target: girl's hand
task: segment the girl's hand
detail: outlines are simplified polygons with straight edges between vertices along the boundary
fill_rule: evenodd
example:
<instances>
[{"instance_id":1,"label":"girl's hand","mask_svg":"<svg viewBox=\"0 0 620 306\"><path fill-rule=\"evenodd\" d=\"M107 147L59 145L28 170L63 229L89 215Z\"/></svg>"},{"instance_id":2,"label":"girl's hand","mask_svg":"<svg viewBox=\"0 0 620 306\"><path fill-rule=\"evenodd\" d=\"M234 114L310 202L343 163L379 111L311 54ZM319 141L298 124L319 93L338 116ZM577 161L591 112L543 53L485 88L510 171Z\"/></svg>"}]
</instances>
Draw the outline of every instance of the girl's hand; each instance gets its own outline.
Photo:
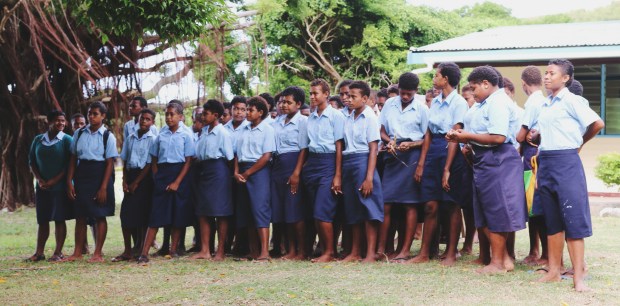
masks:
<instances>
[{"instance_id":1,"label":"girl's hand","mask_svg":"<svg viewBox=\"0 0 620 306\"><path fill-rule=\"evenodd\" d=\"M179 187L179 183L175 182L173 182L166 187L166 191L171 192L175 192L177 191Z\"/></svg>"},{"instance_id":2,"label":"girl's hand","mask_svg":"<svg viewBox=\"0 0 620 306\"><path fill-rule=\"evenodd\" d=\"M414 178L417 183L420 183L421 181L424 169L424 167L422 164L418 163L418 165L416 168L415 175L414 173Z\"/></svg>"},{"instance_id":3,"label":"girl's hand","mask_svg":"<svg viewBox=\"0 0 620 306\"><path fill-rule=\"evenodd\" d=\"M333 179L331 188L335 195L340 194L342 194L341 187L341 178L338 176L334 176L334 179Z\"/></svg>"},{"instance_id":4,"label":"girl's hand","mask_svg":"<svg viewBox=\"0 0 620 306\"><path fill-rule=\"evenodd\" d=\"M394 154L396 153L396 142L394 140L390 140L390 142L386 145L386 149L389 153Z\"/></svg>"},{"instance_id":5,"label":"girl's hand","mask_svg":"<svg viewBox=\"0 0 620 306\"><path fill-rule=\"evenodd\" d=\"M129 188L125 181L124 180L122 184L123 192L128 193L129 193Z\"/></svg>"},{"instance_id":6,"label":"girl's hand","mask_svg":"<svg viewBox=\"0 0 620 306\"><path fill-rule=\"evenodd\" d=\"M44 180L39 180L38 185L39 183L39 188L43 189L44 190L48 189L50 186L48 182Z\"/></svg>"},{"instance_id":7,"label":"girl's hand","mask_svg":"<svg viewBox=\"0 0 620 306\"><path fill-rule=\"evenodd\" d=\"M288 185L290 185L290 189L292 194L296 194L298 190L299 180L299 175L296 175L294 174L290 176L287 182Z\"/></svg>"},{"instance_id":8,"label":"girl's hand","mask_svg":"<svg viewBox=\"0 0 620 306\"><path fill-rule=\"evenodd\" d=\"M73 184L68 184L67 189L67 195L70 200L75 201L76 199L76 193Z\"/></svg>"},{"instance_id":9,"label":"girl's hand","mask_svg":"<svg viewBox=\"0 0 620 306\"><path fill-rule=\"evenodd\" d=\"M134 191L138 188L138 184L139 183L135 182L130 185L129 184L128 191L128 192L132 194L136 192Z\"/></svg>"},{"instance_id":10,"label":"girl's hand","mask_svg":"<svg viewBox=\"0 0 620 306\"><path fill-rule=\"evenodd\" d=\"M247 180L246 180L244 176L238 173L235 173L234 176L235 180L239 183L246 183Z\"/></svg>"},{"instance_id":11,"label":"girl's hand","mask_svg":"<svg viewBox=\"0 0 620 306\"><path fill-rule=\"evenodd\" d=\"M367 178L362 184L359 189L359 190L362 194L364 198L366 198L370 195L372 194L373 188L373 184L372 179L368 180Z\"/></svg>"},{"instance_id":12,"label":"girl's hand","mask_svg":"<svg viewBox=\"0 0 620 306\"><path fill-rule=\"evenodd\" d=\"M448 170L444 170L443 176L442 179L442 185L444 190L446 191L450 191L449 179L450 175L450 171Z\"/></svg>"},{"instance_id":13,"label":"girl's hand","mask_svg":"<svg viewBox=\"0 0 620 306\"><path fill-rule=\"evenodd\" d=\"M452 130L447 134L446 135L446 139L449 141L453 142L462 143L467 142L466 134L467 134L464 130L460 129L456 129L458 130Z\"/></svg>"},{"instance_id":14,"label":"girl's hand","mask_svg":"<svg viewBox=\"0 0 620 306\"><path fill-rule=\"evenodd\" d=\"M97 203L101 206L105 205L107 201L107 190L105 189L99 189L94 199Z\"/></svg>"}]
</instances>

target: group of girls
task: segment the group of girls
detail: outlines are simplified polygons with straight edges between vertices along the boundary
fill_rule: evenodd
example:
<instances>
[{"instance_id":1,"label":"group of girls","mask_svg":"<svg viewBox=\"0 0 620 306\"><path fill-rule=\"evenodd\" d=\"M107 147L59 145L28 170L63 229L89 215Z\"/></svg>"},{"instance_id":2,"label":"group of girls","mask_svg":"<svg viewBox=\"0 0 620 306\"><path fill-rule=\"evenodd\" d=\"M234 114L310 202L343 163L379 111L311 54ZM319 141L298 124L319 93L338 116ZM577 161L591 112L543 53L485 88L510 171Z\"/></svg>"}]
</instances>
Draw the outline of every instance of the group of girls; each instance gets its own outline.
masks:
<instances>
[{"instance_id":1,"label":"group of girls","mask_svg":"<svg viewBox=\"0 0 620 306\"><path fill-rule=\"evenodd\" d=\"M126 250L112 261L136 260L146 264L159 227L170 228L169 255L176 258L186 227L198 224L196 242L200 249L192 258L223 260L233 239L237 249L246 243L248 257L258 262L270 260L269 243L271 223L278 238L285 237L286 259L299 260L314 257L314 263L335 260L372 262L383 258L406 263L426 262L436 255L440 227L447 240L446 251L440 258L443 265L455 264L463 210L467 221L473 215L474 226L467 225L466 251L471 249L472 227L479 230L481 273L503 273L514 269L514 232L525 228L528 218L522 173L532 157L538 155L538 188L534 198L539 234L530 236L544 240L548 250L548 272L540 281L560 280L563 243L566 239L574 271L574 287L585 291L584 238L592 234L585 178L578 153L582 145L596 135L604 125L596 113L565 87L573 80L573 65L567 60L551 60L545 72L543 93L539 69L530 66L523 72L523 87L529 97L523 117L501 85L502 75L490 65L473 69L462 97L457 90L462 79L458 65L449 62L439 64L432 82L438 93L428 105L416 96L420 79L413 73L403 73L398 80L398 94L386 100L385 93L378 95L380 108L371 108L371 88L363 81L342 81L337 90L344 109L331 107L329 83L319 78L310 83L310 115L305 117L300 110L306 102L305 90L292 85L277 95L278 116L272 119L268 102L261 96L233 99L229 109L214 99L204 104L195 121L201 123L194 133L183 122L183 105L175 99L165 106L165 126L158 132L154 125L156 114L141 99L131 101L130 112L135 118L125 125L122 153L124 198L120 213ZM73 138L63 133L66 115L56 110L49 115L50 130L34 139L30 156L32 171L37 179L36 196L39 239L33 260L44 260L43 247L49 233L48 221L56 221L57 245L53 260L75 260L82 257L87 220L94 220L96 247L90 261L103 261L102 250L107 231L106 217L114 215L114 159L118 156L115 137L103 125L107 107L97 101L88 108L88 125L75 131ZM61 252L66 232L64 220L76 217L75 251L65 259ZM418 222L423 222L421 249L414 258L409 255ZM139 257L132 257L131 237L141 249ZM339 232L343 233L341 254L337 254ZM395 231L399 231L397 248L393 244ZM446 217L447 222L439 222L440 210ZM212 246L216 231L218 247ZM320 241L313 249L317 233ZM231 119L223 125L223 116Z\"/></svg>"}]
</instances>

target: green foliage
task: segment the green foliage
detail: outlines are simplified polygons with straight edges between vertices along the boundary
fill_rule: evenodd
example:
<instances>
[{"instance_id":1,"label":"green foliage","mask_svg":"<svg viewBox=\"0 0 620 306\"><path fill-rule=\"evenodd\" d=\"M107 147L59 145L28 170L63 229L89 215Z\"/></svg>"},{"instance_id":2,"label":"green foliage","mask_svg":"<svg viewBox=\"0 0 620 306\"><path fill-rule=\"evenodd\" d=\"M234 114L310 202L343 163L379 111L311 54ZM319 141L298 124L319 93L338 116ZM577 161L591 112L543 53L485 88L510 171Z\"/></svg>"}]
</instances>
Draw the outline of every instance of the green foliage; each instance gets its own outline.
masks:
<instances>
[{"instance_id":1,"label":"green foliage","mask_svg":"<svg viewBox=\"0 0 620 306\"><path fill-rule=\"evenodd\" d=\"M608 153L610 154L599 155L598 160L599 164L595 168L595 173L596 177L602 181L608 186L616 186L620 187L620 153Z\"/></svg>"},{"instance_id":2,"label":"green foliage","mask_svg":"<svg viewBox=\"0 0 620 306\"><path fill-rule=\"evenodd\" d=\"M616 20L620 19L620 1L614 1L608 5L590 10L577 10L555 15L550 15L523 20L526 24L541 24L558 23L581 22Z\"/></svg>"},{"instance_id":3,"label":"green foliage","mask_svg":"<svg viewBox=\"0 0 620 306\"><path fill-rule=\"evenodd\" d=\"M129 37L140 40L144 33L156 33L164 40L179 41L184 39L197 37L204 32L206 26L210 24L218 24L229 17L229 11L224 0L89 0L68 0L69 7L73 8L73 16L85 25L90 25L91 20L96 27L103 30L102 41L107 41L107 35L113 35L119 37Z\"/></svg>"}]
</instances>

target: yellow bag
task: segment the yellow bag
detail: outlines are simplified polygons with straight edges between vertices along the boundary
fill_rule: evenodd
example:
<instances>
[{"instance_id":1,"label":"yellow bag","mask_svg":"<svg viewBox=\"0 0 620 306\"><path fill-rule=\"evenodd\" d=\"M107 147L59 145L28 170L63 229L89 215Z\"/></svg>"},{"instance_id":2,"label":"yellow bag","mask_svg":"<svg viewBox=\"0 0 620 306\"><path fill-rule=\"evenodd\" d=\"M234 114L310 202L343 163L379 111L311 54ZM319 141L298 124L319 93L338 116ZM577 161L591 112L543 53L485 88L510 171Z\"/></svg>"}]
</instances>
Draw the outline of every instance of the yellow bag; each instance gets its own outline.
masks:
<instances>
[{"instance_id":1,"label":"yellow bag","mask_svg":"<svg viewBox=\"0 0 620 306\"><path fill-rule=\"evenodd\" d=\"M533 216L532 211L533 204L534 194L536 187L536 183L537 161L536 156L532 156L531 161L532 170L524 171L524 175L525 195L527 204L528 214L530 217Z\"/></svg>"}]
</instances>

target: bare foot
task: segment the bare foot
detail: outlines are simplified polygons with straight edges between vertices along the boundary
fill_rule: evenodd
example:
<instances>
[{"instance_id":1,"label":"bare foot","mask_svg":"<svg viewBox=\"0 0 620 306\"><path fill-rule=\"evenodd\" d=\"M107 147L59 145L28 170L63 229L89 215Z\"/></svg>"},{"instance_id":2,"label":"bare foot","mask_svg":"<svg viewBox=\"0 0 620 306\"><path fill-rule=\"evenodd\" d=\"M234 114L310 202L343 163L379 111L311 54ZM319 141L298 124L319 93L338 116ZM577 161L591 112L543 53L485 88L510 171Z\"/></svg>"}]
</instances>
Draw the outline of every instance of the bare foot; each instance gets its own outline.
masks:
<instances>
[{"instance_id":1,"label":"bare foot","mask_svg":"<svg viewBox=\"0 0 620 306\"><path fill-rule=\"evenodd\" d=\"M63 259L62 262L71 262L81 260L83 259L83 256L81 255L74 255L76 254L72 255Z\"/></svg>"},{"instance_id":2,"label":"bare foot","mask_svg":"<svg viewBox=\"0 0 620 306\"><path fill-rule=\"evenodd\" d=\"M360 262L365 263L375 263L376 261L376 256L367 256Z\"/></svg>"},{"instance_id":3,"label":"bare foot","mask_svg":"<svg viewBox=\"0 0 620 306\"><path fill-rule=\"evenodd\" d=\"M503 263L504 267L508 273L514 271L515 266L514 263L513 259L509 256L506 256L504 259Z\"/></svg>"},{"instance_id":4,"label":"bare foot","mask_svg":"<svg viewBox=\"0 0 620 306\"><path fill-rule=\"evenodd\" d=\"M445 259L448 255L447 252L448 254L447 250L439 256L438 259L441 260Z\"/></svg>"},{"instance_id":5,"label":"bare foot","mask_svg":"<svg viewBox=\"0 0 620 306\"><path fill-rule=\"evenodd\" d=\"M400 253L392 252L388 253L386 253L387 256L390 260L395 258L399 258L402 257L398 255L401 255ZM407 257L407 255L403 255L403 256Z\"/></svg>"},{"instance_id":6,"label":"bare foot","mask_svg":"<svg viewBox=\"0 0 620 306\"><path fill-rule=\"evenodd\" d=\"M484 261L480 258L470 261L471 264L478 265L484 265Z\"/></svg>"},{"instance_id":7,"label":"bare foot","mask_svg":"<svg viewBox=\"0 0 620 306\"><path fill-rule=\"evenodd\" d=\"M523 259L523 263L527 265L536 265L537 263L538 255L536 254L531 254L529 255Z\"/></svg>"},{"instance_id":8,"label":"bare foot","mask_svg":"<svg viewBox=\"0 0 620 306\"><path fill-rule=\"evenodd\" d=\"M537 280L539 282L544 282L542 283L551 282L557 282L561 281L561 277L560 273L557 273L547 272L543 277Z\"/></svg>"},{"instance_id":9,"label":"bare foot","mask_svg":"<svg viewBox=\"0 0 620 306\"><path fill-rule=\"evenodd\" d=\"M546 258L542 258L542 257L538 259L537 259L535 263L535 265L547 265L548 263L548 259Z\"/></svg>"},{"instance_id":10,"label":"bare foot","mask_svg":"<svg viewBox=\"0 0 620 306\"><path fill-rule=\"evenodd\" d=\"M425 263L430 261L430 260L429 256L426 256L418 255L405 262L406 263Z\"/></svg>"},{"instance_id":11,"label":"bare foot","mask_svg":"<svg viewBox=\"0 0 620 306\"><path fill-rule=\"evenodd\" d=\"M444 266L453 266L456 262L456 257L446 257L445 259L441 260L440 264Z\"/></svg>"},{"instance_id":12,"label":"bare foot","mask_svg":"<svg viewBox=\"0 0 620 306\"><path fill-rule=\"evenodd\" d=\"M503 274L507 272L508 271L504 268L489 264L481 268L476 270L476 273L481 274L492 275L499 274Z\"/></svg>"},{"instance_id":13,"label":"bare foot","mask_svg":"<svg viewBox=\"0 0 620 306\"><path fill-rule=\"evenodd\" d=\"M219 261L224 261L225 259L225 255L223 254L217 254L211 259L214 261L221 262Z\"/></svg>"},{"instance_id":14,"label":"bare foot","mask_svg":"<svg viewBox=\"0 0 620 306\"><path fill-rule=\"evenodd\" d=\"M313 263L324 263L333 261L336 259L330 254L324 254L312 260Z\"/></svg>"},{"instance_id":15,"label":"bare foot","mask_svg":"<svg viewBox=\"0 0 620 306\"><path fill-rule=\"evenodd\" d=\"M280 258L280 259L285 260L295 260L293 259L297 257L297 254L295 253L290 252L288 253Z\"/></svg>"},{"instance_id":16,"label":"bare foot","mask_svg":"<svg viewBox=\"0 0 620 306\"><path fill-rule=\"evenodd\" d=\"M588 292L592 290L587 286L583 280L575 281L574 279L574 288L576 292Z\"/></svg>"},{"instance_id":17,"label":"bare foot","mask_svg":"<svg viewBox=\"0 0 620 306\"><path fill-rule=\"evenodd\" d=\"M88 259L88 262L91 263L103 263L104 261L103 257L101 256L97 256L93 255L92 257Z\"/></svg>"},{"instance_id":18,"label":"bare foot","mask_svg":"<svg viewBox=\"0 0 620 306\"><path fill-rule=\"evenodd\" d=\"M205 259L209 260L213 258L212 257L211 254L207 252L203 253L204 252L199 252L190 257L190 259Z\"/></svg>"},{"instance_id":19,"label":"bare foot","mask_svg":"<svg viewBox=\"0 0 620 306\"><path fill-rule=\"evenodd\" d=\"M472 253L472 247L463 247L460 251L462 254L467 255L471 255Z\"/></svg>"},{"instance_id":20,"label":"bare foot","mask_svg":"<svg viewBox=\"0 0 620 306\"><path fill-rule=\"evenodd\" d=\"M351 254L340 260L343 262L358 262L362 259L361 256L357 255L353 255Z\"/></svg>"}]
</instances>

